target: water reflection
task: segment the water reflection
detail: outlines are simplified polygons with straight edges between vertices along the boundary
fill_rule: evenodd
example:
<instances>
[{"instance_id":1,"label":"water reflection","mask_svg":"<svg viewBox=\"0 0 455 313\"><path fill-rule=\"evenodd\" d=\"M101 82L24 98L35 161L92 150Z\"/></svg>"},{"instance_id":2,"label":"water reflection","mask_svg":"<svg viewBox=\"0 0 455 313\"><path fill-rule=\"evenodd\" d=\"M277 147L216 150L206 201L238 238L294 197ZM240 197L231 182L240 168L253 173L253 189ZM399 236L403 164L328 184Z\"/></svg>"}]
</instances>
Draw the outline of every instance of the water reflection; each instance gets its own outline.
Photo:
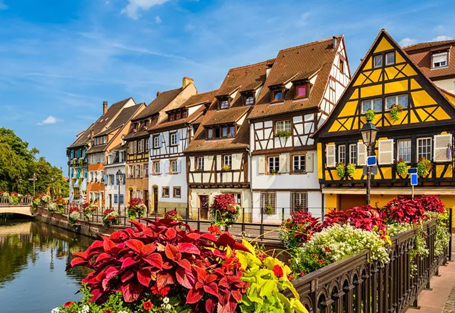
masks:
<instances>
[{"instance_id":1,"label":"water reflection","mask_svg":"<svg viewBox=\"0 0 455 313\"><path fill-rule=\"evenodd\" d=\"M85 249L91 244L92 239L82 236L78 236L73 233L43 223L26 220L0 220L0 312L4 313L15 312L48 312L54 307L68 300L77 300L80 296L74 294L79 287L80 279L87 275L88 271L83 268L77 268L66 271L66 267L71 261L71 252L77 252Z\"/></svg>"}]
</instances>

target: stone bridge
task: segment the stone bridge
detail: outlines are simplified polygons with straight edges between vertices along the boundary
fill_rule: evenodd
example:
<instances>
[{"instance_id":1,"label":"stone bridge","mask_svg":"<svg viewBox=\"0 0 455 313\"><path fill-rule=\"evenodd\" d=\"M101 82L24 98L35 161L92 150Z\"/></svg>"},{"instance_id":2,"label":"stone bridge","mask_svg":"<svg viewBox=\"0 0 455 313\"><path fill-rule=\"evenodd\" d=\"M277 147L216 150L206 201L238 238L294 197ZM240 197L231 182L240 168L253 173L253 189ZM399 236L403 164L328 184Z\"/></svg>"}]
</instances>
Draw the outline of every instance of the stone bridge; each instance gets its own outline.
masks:
<instances>
[{"instance_id":1,"label":"stone bridge","mask_svg":"<svg viewBox=\"0 0 455 313\"><path fill-rule=\"evenodd\" d=\"M32 216L32 207L29 205L8 205L0 204L0 214L6 213L15 214L19 214L28 216Z\"/></svg>"}]
</instances>

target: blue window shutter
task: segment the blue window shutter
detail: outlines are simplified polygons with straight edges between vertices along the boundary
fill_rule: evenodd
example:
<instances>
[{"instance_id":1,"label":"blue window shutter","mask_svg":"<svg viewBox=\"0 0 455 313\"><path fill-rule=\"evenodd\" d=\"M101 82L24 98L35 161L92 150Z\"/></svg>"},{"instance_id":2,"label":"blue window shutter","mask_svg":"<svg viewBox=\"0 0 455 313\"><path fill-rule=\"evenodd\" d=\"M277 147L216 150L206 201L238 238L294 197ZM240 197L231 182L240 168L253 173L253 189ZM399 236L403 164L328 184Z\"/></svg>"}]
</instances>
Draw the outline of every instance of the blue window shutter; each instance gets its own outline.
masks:
<instances>
[{"instance_id":1,"label":"blue window shutter","mask_svg":"<svg viewBox=\"0 0 455 313\"><path fill-rule=\"evenodd\" d=\"M177 173L180 173L181 171L181 159L178 159L177 162Z\"/></svg>"},{"instance_id":2,"label":"blue window shutter","mask_svg":"<svg viewBox=\"0 0 455 313\"><path fill-rule=\"evenodd\" d=\"M107 185L108 184L108 180L107 175L104 175L104 184Z\"/></svg>"},{"instance_id":3,"label":"blue window shutter","mask_svg":"<svg viewBox=\"0 0 455 313\"><path fill-rule=\"evenodd\" d=\"M117 204L118 196L117 194L114 194L114 203Z\"/></svg>"},{"instance_id":4,"label":"blue window shutter","mask_svg":"<svg viewBox=\"0 0 455 313\"><path fill-rule=\"evenodd\" d=\"M120 197L120 204L123 204L124 202L124 195L121 194Z\"/></svg>"},{"instance_id":5,"label":"blue window shutter","mask_svg":"<svg viewBox=\"0 0 455 313\"><path fill-rule=\"evenodd\" d=\"M178 145L180 141L180 132L179 129L176 133L176 139Z\"/></svg>"},{"instance_id":6,"label":"blue window shutter","mask_svg":"<svg viewBox=\"0 0 455 313\"><path fill-rule=\"evenodd\" d=\"M158 145L160 149L162 146L162 137L160 134L158 138L159 138L159 145Z\"/></svg>"},{"instance_id":7,"label":"blue window shutter","mask_svg":"<svg viewBox=\"0 0 455 313\"><path fill-rule=\"evenodd\" d=\"M74 157L74 150L71 150L71 159L75 158Z\"/></svg>"}]
</instances>

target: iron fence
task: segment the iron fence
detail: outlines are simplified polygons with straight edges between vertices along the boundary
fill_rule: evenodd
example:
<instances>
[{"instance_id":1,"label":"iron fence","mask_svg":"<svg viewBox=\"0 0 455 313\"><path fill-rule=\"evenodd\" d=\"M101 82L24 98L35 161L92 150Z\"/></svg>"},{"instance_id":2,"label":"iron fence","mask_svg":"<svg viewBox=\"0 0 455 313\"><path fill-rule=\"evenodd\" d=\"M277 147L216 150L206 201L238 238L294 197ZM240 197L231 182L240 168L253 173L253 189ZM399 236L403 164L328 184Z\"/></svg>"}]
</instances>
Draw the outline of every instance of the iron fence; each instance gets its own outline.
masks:
<instances>
[{"instance_id":1,"label":"iron fence","mask_svg":"<svg viewBox=\"0 0 455 313\"><path fill-rule=\"evenodd\" d=\"M32 201L32 198L27 196L22 196L24 197L19 197L17 200L17 202L9 197L0 197L0 206L11 206L30 205Z\"/></svg>"}]
</instances>

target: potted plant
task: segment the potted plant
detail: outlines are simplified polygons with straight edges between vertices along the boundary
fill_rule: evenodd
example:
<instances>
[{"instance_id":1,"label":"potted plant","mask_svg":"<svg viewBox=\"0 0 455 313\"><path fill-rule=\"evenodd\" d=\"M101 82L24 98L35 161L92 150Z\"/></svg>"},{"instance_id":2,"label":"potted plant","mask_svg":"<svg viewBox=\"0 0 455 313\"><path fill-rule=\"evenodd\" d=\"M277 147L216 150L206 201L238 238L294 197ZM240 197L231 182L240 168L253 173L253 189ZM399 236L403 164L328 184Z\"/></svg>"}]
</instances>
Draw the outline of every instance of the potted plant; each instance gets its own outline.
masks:
<instances>
[{"instance_id":1,"label":"potted plant","mask_svg":"<svg viewBox=\"0 0 455 313\"><path fill-rule=\"evenodd\" d=\"M403 108L400 104L395 104L390 107L390 113L392 120L396 121L399 120L400 114L402 112Z\"/></svg>"},{"instance_id":2,"label":"potted plant","mask_svg":"<svg viewBox=\"0 0 455 313\"><path fill-rule=\"evenodd\" d=\"M432 161L425 159L427 158L421 158L419 162L417 164L417 168L418 176L420 177L424 177L428 175L432 167L431 162Z\"/></svg>"},{"instance_id":3,"label":"potted plant","mask_svg":"<svg viewBox=\"0 0 455 313\"><path fill-rule=\"evenodd\" d=\"M235 198L233 194L222 194L214 196L214 201L210 209L210 213L212 221L212 224L223 227L228 226L236 222L239 216L240 212L240 207L236 203Z\"/></svg>"},{"instance_id":4,"label":"potted plant","mask_svg":"<svg viewBox=\"0 0 455 313\"><path fill-rule=\"evenodd\" d=\"M141 218L147 209L147 208L144 203L143 205L143 200L139 198L131 198L129 202L127 210L128 219L133 220L137 218Z\"/></svg>"},{"instance_id":5,"label":"potted plant","mask_svg":"<svg viewBox=\"0 0 455 313\"><path fill-rule=\"evenodd\" d=\"M169 211L165 213L164 213L163 217L166 219L171 219L171 220L179 222L183 220L183 217L178 213L176 209Z\"/></svg>"},{"instance_id":6,"label":"potted plant","mask_svg":"<svg viewBox=\"0 0 455 313\"><path fill-rule=\"evenodd\" d=\"M344 178L346 174L346 167L344 163L341 162L337 164L336 168L337 174L340 178Z\"/></svg>"},{"instance_id":7,"label":"potted plant","mask_svg":"<svg viewBox=\"0 0 455 313\"><path fill-rule=\"evenodd\" d=\"M365 115L366 119L372 122L373 122L375 117L375 113L374 110L370 109L366 111Z\"/></svg>"},{"instance_id":8,"label":"potted plant","mask_svg":"<svg viewBox=\"0 0 455 313\"><path fill-rule=\"evenodd\" d=\"M407 165L403 159L401 158L400 158L397 163L396 170L397 168L397 173L401 176L403 176L407 174Z\"/></svg>"},{"instance_id":9,"label":"potted plant","mask_svg":"<svg viewBox=\"0 0 455 313\"><path fill-rule=\"evenodd\" d=\"M112 225L117 225L118 223L119 214L115 211L112 209L106 209L103 213L103 219L102 219L104 228L105 227L108 227Z\"/></svg>"},{"instance_id":10,"label":"potted plant","mask_svg":"<svg viewBox=\"0 0 455 313\"><path fill-rule=\"evenodd\" d=\"M79 165L82 166L83 166L84 162L84 158L80 157L82 158L79 158Z\"/></svg>"},{"instance_id":11,"label":"potted plant","mask_svg":"<svg viewBox=\"0 0 455 313\"><path fill-rule=\"evenodd\" d=\"M91 220L93 216L96 212L97 210L97 206L93 204L89 203L84 203L83 206L83 211L84 217L87 221Z\"/></svg>"},{"instance_id":12,"label":"potted plant","mask_svg":"<svg viewBox=\"0 0 455 313\"><path fill-rule=\"evenodd\" d=\"M67 204L65 199L63 198L58 198L53 201L57 204L57 213L62 214L63 214L66 203Z\"/></svg>"},{"instance_id":13,"label":"potted plant","mask_svg":"<svg viewBox=\"0 0 455 313\"><path fill-rule=\"evenodd\" d=\"M222 169L224 171L230 171L231 170L231 166L229 165L224 165Z\"/></svg>"},{"instance_id":14,"label":"potted plant","mask_svg":"<svg viewBox=\"0 0 455 313\"><path fill-rule=\"evenodd\" d=\"M346 173L348 177L352 177L354 174L356 170L356 165L351 163L346 166Z\"/></svg>"},{"instance_id":15,"label":"potted plant","mask_svg":"<svg viewBox=\"0 0 455 313\"><path fill-rule=\"evenodd\" d=\"M80 211L78 207L71 207L69 211L68 217L68 221L71 226L75 226L76 223L80 216Z\"/></svg>"},{"instance_id":16,"label":"potted plant","mask_svg":"<svg viewBox=\"0 0 455 313\"><path fill-rule=\"evenodd\" d=\"M267 215L273 215L275 212L275 208L274 210L273 206L269 205L266 205L264 208L264 213Z\"/></svg>"},{"instance_id":17,"label":"potted plant","mask_svg":"<svg viewBox=\"0 0 455 313\"><path fill-rule=\"evenodd\" d=\"M270 174L276 174L279 172L277 170L273 169L271 169L270 172Z\"/></svg>"},{"instance_id":18,"label":"potted plant","mask_svg":"<svg viewBox=\"0 0 455 313\"><path fill-rule=\"evenodd\" d=\"M287 130L280 130L276 132L275 136L281 138L285 138L286 140L292 135L291 131Z\"/></svg>"}]
</instances>

